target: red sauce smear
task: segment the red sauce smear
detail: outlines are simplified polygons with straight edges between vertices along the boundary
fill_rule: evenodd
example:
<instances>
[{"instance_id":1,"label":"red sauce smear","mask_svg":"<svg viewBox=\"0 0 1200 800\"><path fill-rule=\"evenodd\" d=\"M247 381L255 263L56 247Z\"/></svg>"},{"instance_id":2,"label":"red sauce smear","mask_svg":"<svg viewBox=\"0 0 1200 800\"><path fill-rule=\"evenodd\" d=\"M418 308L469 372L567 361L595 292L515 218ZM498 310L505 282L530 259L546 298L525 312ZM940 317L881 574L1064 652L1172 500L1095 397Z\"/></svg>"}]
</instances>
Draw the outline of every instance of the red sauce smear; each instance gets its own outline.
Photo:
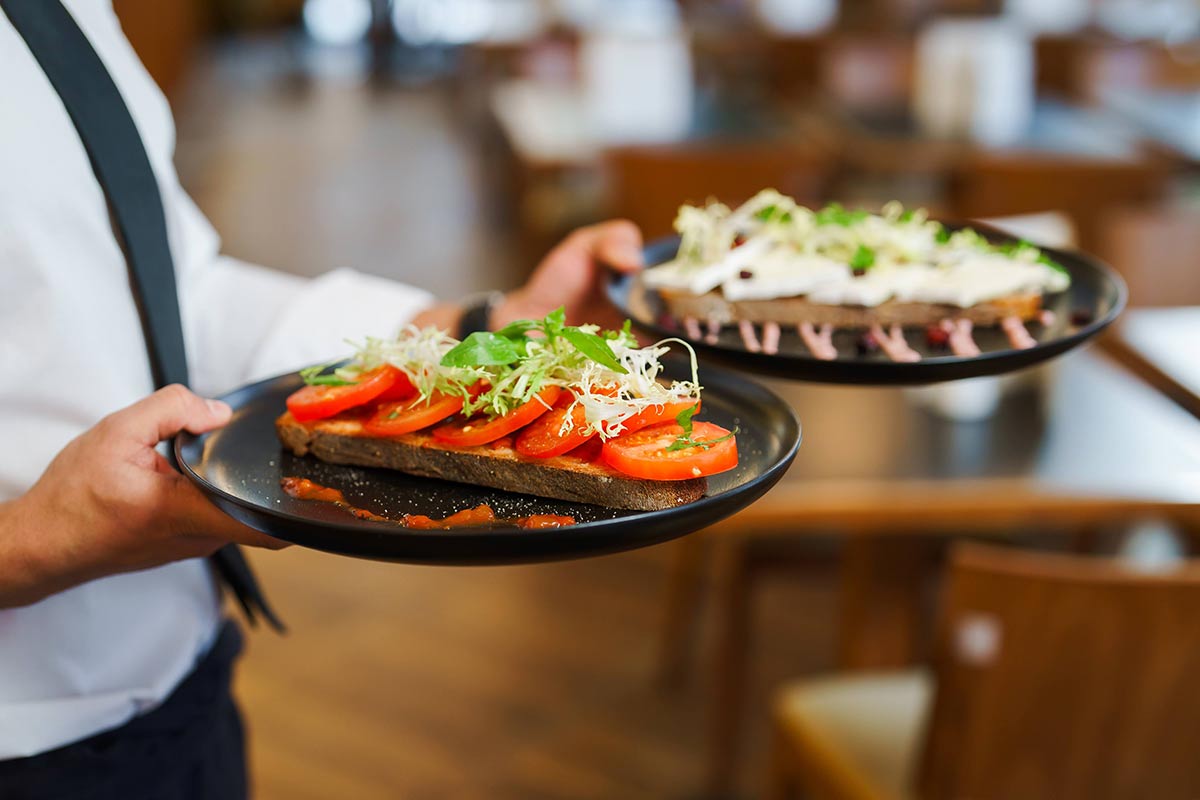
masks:
<instances>
[{"instance_id":1,"label":"red sauce smear","mask_svg":"<svg viewBox=\"0 0 1200 800\"><path fill-rule=\"evenodd\" d=\"M526 529L558 528L575 524L576 520L569 516L538 514L515 518L498 518L492 508L485 504L458 512L444 519L435 519L422 515L404 515L400 520L394 520L354 506L347 502L341 491L320 485L308 479L295 477L285 477L280 480L283 492L296 499L332 503L345 509L356 518L377 521L392 522L414 529L449 529L457 527L490 527L502 525L511 525Z\"/></svg>"}]
</instances>

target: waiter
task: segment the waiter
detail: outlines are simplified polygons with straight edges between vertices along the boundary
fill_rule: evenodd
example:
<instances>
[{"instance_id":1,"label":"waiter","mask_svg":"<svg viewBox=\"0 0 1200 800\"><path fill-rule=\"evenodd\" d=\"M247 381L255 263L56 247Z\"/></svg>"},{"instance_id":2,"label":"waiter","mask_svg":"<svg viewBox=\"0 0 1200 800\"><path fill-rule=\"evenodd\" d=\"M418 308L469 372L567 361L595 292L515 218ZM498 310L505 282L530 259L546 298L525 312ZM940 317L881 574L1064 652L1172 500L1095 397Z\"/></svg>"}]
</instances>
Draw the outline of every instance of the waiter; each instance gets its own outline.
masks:
<instances>
[{"instance_id":1,"label":"waiter","mask_svg":"<svg viewBox=\"0 0 1200 800\"><path fill-rule=\"evenodd\" d=\"M220 587L232 590L251 618L276 619L244 559L229 543L278 549L282 543L241 525L217 510L160 455L156 445L183 430L199 433L225 425L231 409L204 396L332 356L345 337L392 336L407 322L463 331L541 315L563 304L572 322L612 321L597 289L600 262L630 271L640 265L640 235L632 225L615 221L576 232L548 256L523 288L467 306L436 304L425 291L342 269L309 282L220 255L218 236L180 187L172 164L174 133L170 110L122 34L108 0L0 0L0 798L240 798L246 793L241 725L229 691L230 668L242 641L237 626L221 617ZM172 381L188 378L196 393Z\"/></svg>"}]
</instances>

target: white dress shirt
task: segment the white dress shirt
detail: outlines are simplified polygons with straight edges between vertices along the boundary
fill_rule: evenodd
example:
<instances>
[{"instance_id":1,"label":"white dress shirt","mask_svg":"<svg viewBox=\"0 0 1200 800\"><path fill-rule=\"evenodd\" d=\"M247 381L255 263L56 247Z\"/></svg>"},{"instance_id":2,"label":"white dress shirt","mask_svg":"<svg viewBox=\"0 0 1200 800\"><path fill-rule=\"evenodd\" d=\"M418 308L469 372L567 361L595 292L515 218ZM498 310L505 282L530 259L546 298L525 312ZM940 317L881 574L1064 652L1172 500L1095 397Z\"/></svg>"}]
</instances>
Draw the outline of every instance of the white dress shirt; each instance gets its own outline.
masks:
<instances>
[{"instance_id":1,"label":"white dress shirt","mask_svg":"<svg viewBox=\"0 0 1200 800\"><path fill-rule=\"evenodd\" d=\"M59 99L18 34L0 14L0 501L18 496L34 483L57 452L105 415L138 400L153 390L140 323L130 291L126 263L114 238L104 198L76 132ZM245 382L341 354L343 338L390 334L432 300L424 291L341 269L310 282L219 256L219 238L180 187L172 163L174 131L169 107L125 40L108 0L64 0L115 79L144 141L161 190L177 274L193 387L201 393L218 394ZM40 753L119 725L158 704L190 670L214 638L219 615L216 592L205 561L193 560L92 581L26 607L0 610L0 760Z\"/></svg>"}]
</instances>

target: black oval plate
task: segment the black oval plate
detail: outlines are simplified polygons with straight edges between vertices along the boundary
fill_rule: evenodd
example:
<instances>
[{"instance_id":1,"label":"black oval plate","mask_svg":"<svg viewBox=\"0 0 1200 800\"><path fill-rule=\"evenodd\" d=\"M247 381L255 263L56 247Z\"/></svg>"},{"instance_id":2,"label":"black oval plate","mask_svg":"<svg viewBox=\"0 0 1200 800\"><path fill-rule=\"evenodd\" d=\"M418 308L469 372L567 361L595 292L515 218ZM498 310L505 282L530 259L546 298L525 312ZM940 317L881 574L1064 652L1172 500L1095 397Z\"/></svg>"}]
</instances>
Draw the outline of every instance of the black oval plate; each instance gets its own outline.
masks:
<instances>
[{"instance_id":1,"label":"black oval plate","mask_svg":"<svg viewBox=\"0 0 1200 800\"><path fill-rule=\"evenodd\" d=\"M800 446L799 421L787 403L767 389L738 376L715 369L701 369L704 404L701 418L731 428L738 426L739 466L709 479L708 495L695 502L664 511L638 512L533 497L475 486L415 477L388 470L337 466L285 452L275 436L274 421L285 408L285 398L301 385L298 375L290 374L244 387L222 398L234 408L234 416L225 428L198 436L184 433L173 444L180 469L225 512L251 527L295 544L344 555L396 562L454 565L516 564L592 556L648 546L699 530L748 506L780 480ZM575 516L577 525L559 529L524 530L513 527L416 530L393 523L361 520L333 504L292 499L281 490L280 479L287 476L303 477L342 491L349 503L395 520L407 512L439 518L487 502L501 518L548 513ZM666 373L686 378L687 364L670 360Z\"/></svg>"},{"instance_id":2,"label":"black oval plate","mask_svg":"<svg viewBox=\"0 0 1200 800\"><path fill-rule=\"evenodd\" d=\"M909 345L922 354L921 362L896 364L881 353L861 355L856 352L857 333L835 330L834 341L839 353L837 360L825 361L812 357L796 332L784 327L777 355L751 352L745 348L735 327L724 327L716 345L691 341L702 360L716 361L736 369L789 379L829 383L879 385L916 385L1005 373L1028 367L1068 351L1095 336L1115 320L1126 304L1127 290L1123 280L1108 266L1082 253L1040 247L1070 272L1072 284L1065 292L1047 298L1046 307L1057 315L1053 325L1030 324L1028 329L1039 344L1026 350L1012 349L1000 328L976 328L975 339L983 353L974 357L962 357L929 350L920 331L908 328ZM657 292L648 288L635 276L612 273L606 283L609 300L642 329L654 336L686 338L680 322L669 317ZM650 268L673 259L679 245L677 236L652 242L645 250L645 262ZM1014 241L1014 237L972 222L972 226L990 240L999 242ZM1092 321L1079 327L1070 325L1072 313L1086 310ZM947 224L952 229L963 226Z\"/></svg>"}]
</instances>

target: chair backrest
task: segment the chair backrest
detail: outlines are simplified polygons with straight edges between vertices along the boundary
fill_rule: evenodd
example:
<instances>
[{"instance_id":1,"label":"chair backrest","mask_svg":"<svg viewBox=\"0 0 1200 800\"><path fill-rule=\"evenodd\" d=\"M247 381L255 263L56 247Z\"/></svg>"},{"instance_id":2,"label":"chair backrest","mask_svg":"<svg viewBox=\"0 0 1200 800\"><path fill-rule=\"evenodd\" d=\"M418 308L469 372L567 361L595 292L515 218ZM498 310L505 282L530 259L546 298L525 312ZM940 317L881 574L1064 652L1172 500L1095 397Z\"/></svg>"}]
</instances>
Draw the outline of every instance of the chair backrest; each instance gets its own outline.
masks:
<instances>
[{"instance_id":1,"label":"chair backrest","mask_svg":"<svg viewBox=\"0 0 1200 800\"><path fill-rule=\"evenodd\" d=\"M793 197L802 204L815 205L823 201L829 173L829 161L816 152L788 143L761 140L751 141L732 140L614 148L606 153L605 164L609 213L632 220L639 225L648 239L670 233L679 207L683 204L704 204L712 198L735 207L764 188L774 188Z\"/></svg>"},{"instance_id":2,"label":"chair backrest","mask_svg":"<svg viewBox=\"0 0 1200 800\"><path fill-rule=\"evenodd\" d=\"M926 800L1104 800L1120 798L1191 799L1200 795L1200 568L1194 565L1166 573L1136 573L1110 562L1072 556L1035 554L973 546L956 552L945 600L935 660L937 694L928 728L919 795Z\"/></svg>"},{"instance_id":3,"label":"chair backrest","mask_svg":"<svg viewBox=\"0 0 1200 800\"><path fill-rule=\"evenodd\" d=\"M950 210L958 218L969 218L1025 214L1046 211L1058 211L1066 214L1075 223L1082 248L1094 249L1101 235L1100 222L1103 215L1116 209L1149 206L1161 201L1167 192L1170 174L1167 165L1150 159L1095 158L1046 153L1014 153L978 153L963 161L951 179Z\"/></svg>"},{"instance_id":4,"label":"chair backrest","mask_svg":"<svg viewBox=\"0 0 1200 800\"><path fill-rule=\"evenodd\" d=\"M1161 306L1200 305L1200 271L1197 267L1197 255L1200 251L1200 209L1185 206L1113 211L1101 218L1100 234L1093 251L1121 272L1129 287L1131 306Z\"/></svg>"}]
</instances>

